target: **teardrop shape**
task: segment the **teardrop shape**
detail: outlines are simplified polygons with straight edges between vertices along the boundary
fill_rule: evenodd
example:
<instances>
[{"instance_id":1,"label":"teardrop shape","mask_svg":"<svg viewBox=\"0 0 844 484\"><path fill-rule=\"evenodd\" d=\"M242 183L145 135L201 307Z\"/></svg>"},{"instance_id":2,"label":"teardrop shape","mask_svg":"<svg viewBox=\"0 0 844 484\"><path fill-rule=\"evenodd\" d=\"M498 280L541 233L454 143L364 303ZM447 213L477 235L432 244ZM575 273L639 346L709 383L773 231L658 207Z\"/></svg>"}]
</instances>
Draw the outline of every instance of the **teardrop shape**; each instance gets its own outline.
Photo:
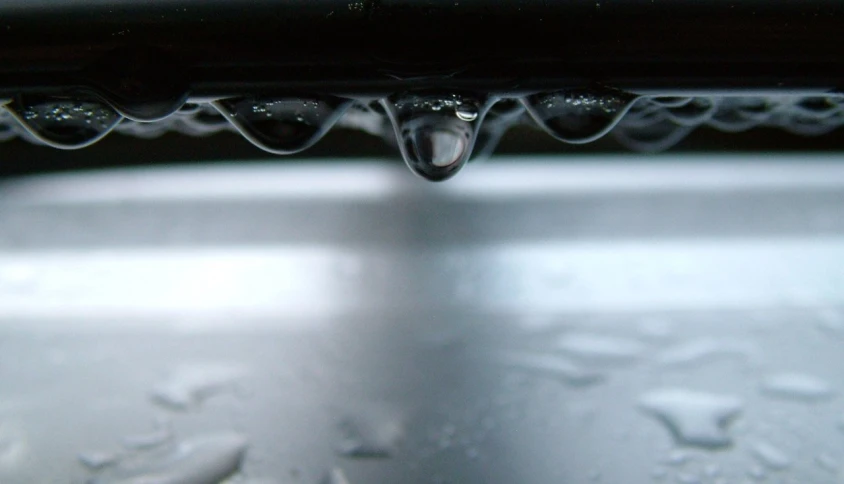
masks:
<instances>
[{"instance_id":1,"label":"teardrop shape","mask_svg":"<svg viewBox=\"0 0 844 484\"><path fill-rule=\"evenodd\" d=\"M259 148L274 154L286 155L296 153L308 148L321 139L343 114L353 101L333 97L311 98L255 98L251 97L219 100L212 103L243 136Z\"/></svg>"},{"instance_id":2,"label":"teardrop shape","mask_svg":"<svg viewBox=\"0 0 844 484\"><path fill-rule=\"evenodd\" d=\"M405 94L381 102L394 126L402 155L409 168L416 174L430 181L443 181L455 175L465 164L470 156L487 108L487 103L476 97L459 95L423 94Z\"/></svg>"},{"instance_id":3,"label":"teardrop shape","mask_svg":"<svg viewBox=\"0 0 844 484\"><path fill-rule=\"evenodd\" d=\"M122 116L105 103L90 99L70 99L55 97L27 96L17 96L5 107L34 138L50 146L61 149L77 149L91 145L105 136L122 120Z\"/></svg>"},{"instance_id":4,"label":"teardrop shape","mask_svg":"<svg viewBox=\"0 0 844 484\"><path fill-rule=\"evenodd\" d=\"M605 88L560 91L533 95L522 99L529 113L540 126L556 138L567 143L580 144L597 140L611 130L636 100L637 96L622 91Z\"/></svg>"}]
</instances>

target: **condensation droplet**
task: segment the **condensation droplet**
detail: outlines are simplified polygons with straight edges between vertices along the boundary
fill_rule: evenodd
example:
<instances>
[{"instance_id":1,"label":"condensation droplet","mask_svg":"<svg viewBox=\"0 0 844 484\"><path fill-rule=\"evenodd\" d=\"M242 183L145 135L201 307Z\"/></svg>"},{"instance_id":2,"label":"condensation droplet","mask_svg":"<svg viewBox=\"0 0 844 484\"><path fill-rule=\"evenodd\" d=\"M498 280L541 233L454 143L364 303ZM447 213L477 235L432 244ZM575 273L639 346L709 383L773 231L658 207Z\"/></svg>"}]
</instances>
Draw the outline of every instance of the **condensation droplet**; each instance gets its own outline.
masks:
<instances>
[{"instance_id":1,"label":"condensation droplet","mask_svg":"<svg viewBox=\"0 0 844 484\"><path fill-rule=\"evenodd\" d=\"M89 146L103 138L122 120L122 116L107 104L91 99L80 98L75 100L40 96L19 96L5 107L33 137L47 145L61 149L77 149Z\"/></svg>"},{"instance_id":2,"label":"condensation droplet","mask_svg":"<svg viewBox=\"0 0 844 484\"><path fill-rule=\"evenodd\" d=\"M470 157L481 121L482 103L476 100L455 95L430 95L406 94L382 102L393 123L403 158L412 171L430 181L443 181L455 175L463 166ZM471 119L465 119L459 115L451 115L462 111L466 113L479 113Z\"/></svg>"},{"instance_id":3,"label":"condensation droplet","mask_svg":"<svg viewBox=\"0 0 844 484\"><path fill-rule=\"evenodd\" d=\"M236 98L214 101L214 105L242 135L259 148L274 154L287 155L302 151L312 146L321 139L343 114L353 101L330 97L309 99L293 98Z\"/></svg>"},{"instance_id":4,"label":"condensation droplet","mask_svg":"<svg viewBox=\"0 0 844 484\"><path fill-rule=\"evenodd\" d=\"M233 389L236 382L245 372L242 368L236 365L215 364L202 364L186 365L178 368L166 379L155 386L152 392L153 401L169 409L184 411L197 408L204 400L222 392Z\"/></svg>"},{"instance_id":5,"label":"condensation droplet","mask_svg":"<svg viewBox=\"0 0 844 484\"><path fill-rule=\"evenodd\" d=\"M598 139L611 130L637 99L635 95L613 89L599 88L593 89L570 90L538 94L526 97L523 101L528 112L540 126L557 139L570 143L587 143Z\"/></svg>"}]
</instances>

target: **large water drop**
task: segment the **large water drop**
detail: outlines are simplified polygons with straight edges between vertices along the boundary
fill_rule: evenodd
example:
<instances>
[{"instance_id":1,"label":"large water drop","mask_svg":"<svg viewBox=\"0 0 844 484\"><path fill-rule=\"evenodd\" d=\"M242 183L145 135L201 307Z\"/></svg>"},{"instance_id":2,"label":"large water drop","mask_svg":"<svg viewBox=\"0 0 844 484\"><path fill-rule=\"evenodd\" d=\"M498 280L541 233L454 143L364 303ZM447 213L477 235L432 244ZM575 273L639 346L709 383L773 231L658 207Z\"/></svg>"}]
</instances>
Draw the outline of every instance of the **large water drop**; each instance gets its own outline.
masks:
<instances>
[{"instance_id":1,"label":"large water drop","mask_svg":"<svg viewBox=\"0 0 844 484\"><path fill-rule=\"evenodd\" d=\"M712 449L726 447L732 444L732 440L727 431L728 424L741 413L743 405L740 399L732 396L705 393L680 389L663 389L646 394L639 400L639 407L665 424L679 445L707 448Z\"/></svg>"},{"instance_id":2,"label":"large water drop","mask_svg":"<svg viewBox=\"0 0 844 484\"><path fill-rule=\"evenodd\" d=\"M635 95L621 91L607 88L570 90L536 94L526 97L523 101L529 113L539 125L557 139L570 143L587 143L598 139L610 131L628 110L637 98Z\"/></svg>"},{"instance_id":3,"label":"large water drop","mask_svg":"<svg viewBox=\"0 0 844 484\"><path fill-rule=\"evenodd\" d=\"M93 99L79 99L71 100L63 98L42 96L18 96L5 107L33 137L50 146L61 149L79 149L93 144L108 134L121 121L122 116L106 104Z\"/></svg>"},{"instance_id":4,"label":"large water drop","mask_svg":"<svg viewBox=\"0 0 844 484\"><path fill-rule=\"evenodd\" d=\"M238 471L247 448L246 438L236 434L216 434L189 440L171 448L139 455L132 459L126 459L90 480L88 484L217 484Z\"/></svg>"},{"instance_id":5,"label":"large water drop","mask_svg":"<svg viewBox=\"0 0 844 484\"><path fill-rule=\"evenodd\" d=\"M286 155L297 153L310 147L321 139L351 105L352 101L333 97L309 98L294 97L290 98L244 97L240 98L217 100L213 104L245 138L261 149L275 154Z\"/></svg>"},{"instance_id":6,"label":"large water drop","mask_svg":"<svg viewBox=\"0 0 844 484\"><path fill-rule=\"evenodd\" d=\"M468 96L428 94L407 94L384 100L383 104L394 126L403 158L412 171L430 181L443 181L455 175L463 166L470 157L486 109L485 102Z\"/></svg>"}]
</instances>

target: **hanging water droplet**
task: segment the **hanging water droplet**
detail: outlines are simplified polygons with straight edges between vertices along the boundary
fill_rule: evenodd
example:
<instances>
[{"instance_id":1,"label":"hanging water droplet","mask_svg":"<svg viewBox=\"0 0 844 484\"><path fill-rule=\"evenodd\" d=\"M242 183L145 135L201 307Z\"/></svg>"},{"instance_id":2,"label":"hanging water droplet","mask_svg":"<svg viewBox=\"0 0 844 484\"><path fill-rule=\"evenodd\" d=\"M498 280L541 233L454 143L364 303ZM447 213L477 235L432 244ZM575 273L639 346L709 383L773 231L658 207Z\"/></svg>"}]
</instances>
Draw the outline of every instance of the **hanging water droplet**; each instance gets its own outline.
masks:
<instances>
[{"instance_id":1,"label":"hanging water droplet","mask_svg":"<svg viewBox=\"0 0 844 484\"><path fill-rule=\"evenodd\" d=\"M382 101L394 126L402 155L413 172L431 181L443 181L455 175L470 157L483 115L485 103L473 98L459 95L407 94Z\"/></svg>"},{"instance_id":2,"label":"hanging water droplet","mask_svg":"<svg viewBox=\"0 0 844 484\"><path fill-rule=\"evenodd\" d=\"M106 104L90 99L81 99L71 100L63 98L40 96L19 96L5 107L24 127L30 134L40 141L52 147L63 149L77 149L91 145L105 136L121 121L122 117Z\"/></svg>"},{"instance_id":3,"label":"hanging water droplet","mask_svg":"<svg viewBox=\"0 0 844 484\"><path fill-rule=\"evenodd\" d=\"M697 392L680 389L667 389L652 392L645 395L639 400L639 407L665 424L679 445L699 447L712 449L726 447L732 444L732 440L726 430L729 423L737 417L742 409L742 403L737 397Z\"/></svg>"},{"instance_id":4,"label":"hanging water droplet","mask_svg":"<svg viewBox=\"0 0 844 484\"><path fill-rule=\"evenodd\" d=\"M637 96L622 91L605 88L572 90L538 94L526 97L523 101L529 113L539 125L557 139L570 143L587 143L598 139L611 130L636 100Z\"/></svg>"},{"instance_id":5,"label":"hanging water droplet","mask_svg":"<svg viewBox=\"0 0 844 484\"><path fill-rule=\"evenodd\" d=\"M321 139L342 115L353 101L331 97L323 97L316 99L288 98L275 99L271 98L239 98L214 101L214 105L244 137L263 150L276 154L286 155L296 153L308 148Z\"/></svg>"},{"instance_id":6,"label":"hanging water droplet","mask_svg":"<svg viewBox=\"0 0 844 484\"><path fill-rule=\"evenodd\" d=\"M125 484L148 483L187 484L217 484L232 475L239 470L247 448L246 438L236 434L219 434L201 437L186 441L174 447L137 455L132 458L127 458L88 481L91 484Z\"/></svg>"},{"instance_id":7,"label":"hanging water droplet","mask_svg":"<svg viewBox=\"0 0 844 484\"><path fill-rule=\"evenodd\" d=\"M762 391L767 395L783 399L797 400L811 402L827 399L832 397L834 392L832 388L826 381L811 375L796 373L782 373L769 376L762 381Z\"/></svg>"}]
</instances>

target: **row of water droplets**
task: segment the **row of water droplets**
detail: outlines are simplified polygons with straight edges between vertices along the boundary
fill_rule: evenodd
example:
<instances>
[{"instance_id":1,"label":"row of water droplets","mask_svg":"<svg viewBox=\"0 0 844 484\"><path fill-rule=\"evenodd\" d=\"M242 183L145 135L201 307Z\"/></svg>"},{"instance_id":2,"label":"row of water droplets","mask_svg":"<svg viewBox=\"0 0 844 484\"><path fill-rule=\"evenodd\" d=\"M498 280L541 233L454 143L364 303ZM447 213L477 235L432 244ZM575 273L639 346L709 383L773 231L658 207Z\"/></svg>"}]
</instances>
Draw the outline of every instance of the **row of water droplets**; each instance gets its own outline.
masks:
<instances>
[{"instance_id":1,"label":"row of water droplets","mask_svg":"<svg viewBox=\"0 0 844 484\"><path fill-rule=\"evenodd\" d=\"M274 154L289 155L310 148L335 125L354 128L397 140L400 152L413 172L431 181L442 181L454 175L473 157L489 156L506 130L530 119L555 138L573 144L592 142L611 132L621 144L638 151L653 152L670 148L697 127L705 125L727 132L737 132L760 126L779 127L800 135L822 135L844 124L844 96L816 97L786 96L766 97L658 97L637 95L604 86L534 94L506 99L471 93L408 92L381 99L352 99L329 96L253 96L219 99L206 104L170 103L169 112L126 109L89 94L60 97L23 95L0 102L0 141L18 136L62 149L76 149L93 144L112 130L149 139L172 130L197 137L234 129L258 147Z\"/></svg>"}]
</instances>

